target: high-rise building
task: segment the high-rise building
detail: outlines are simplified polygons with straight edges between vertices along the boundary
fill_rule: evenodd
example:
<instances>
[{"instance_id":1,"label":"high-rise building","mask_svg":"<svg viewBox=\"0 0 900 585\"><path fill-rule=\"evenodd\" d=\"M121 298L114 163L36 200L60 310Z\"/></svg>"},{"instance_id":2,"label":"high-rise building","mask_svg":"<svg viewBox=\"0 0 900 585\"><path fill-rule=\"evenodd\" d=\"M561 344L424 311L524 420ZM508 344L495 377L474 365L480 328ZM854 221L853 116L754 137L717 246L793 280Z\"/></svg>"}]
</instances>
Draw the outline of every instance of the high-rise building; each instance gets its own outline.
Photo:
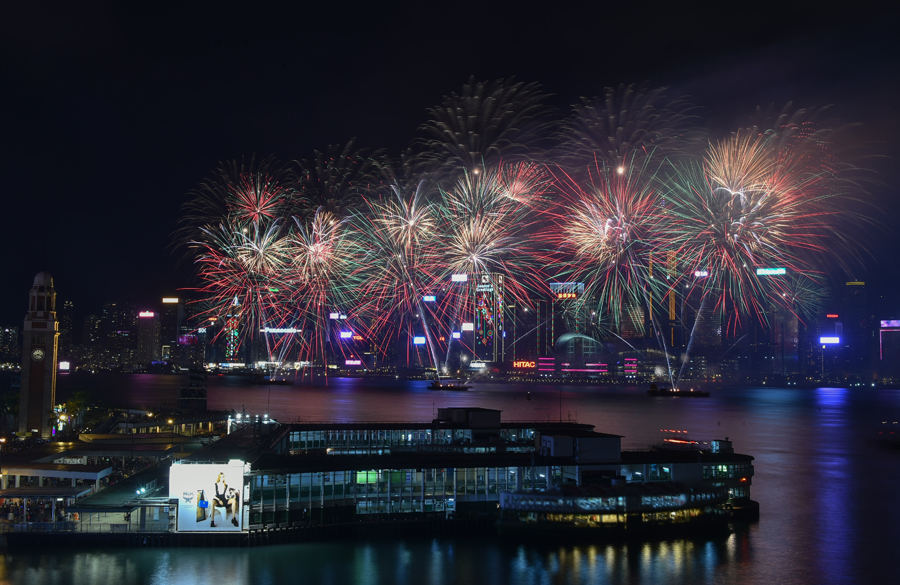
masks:
<instances>
[{"instance_id":1,"label":"high-rise building","mask_svg":"<svg viewBox=\"0 0 900 585\"><path fill-rule=\"evenodd\" d=\"M74 307L73 302L67 300L62 303L61 309L58 313L59 317L59 328L60 332L59 341L59 356L63 359L70 359L72 350L74 329Z\"/></svg>"},{"instance_id":2,"label":"high-rise building","mask_svg":"<svg viewBox=\"0 0 900 585\"><path fill-rule=\"evenodd\" d=\"M485 273L476 275L470 281L473 306L474 342L474 355L472 359L489 362L499 362L504 361L504 347L505 293L504 276L500 274Z\"/></svg>"},{"instance_id":3,"label":"high-rise building","mask_svg":"<svg viewBox=\"0 0 900 585\"><path fill-rule=\"evenodd\" d=\"M102 337L101 330L101 320L99 316L95 314L91 314L84 318L83 327L83 344L94 349L100 346Z\"/></svg>"},{"instance_id":4,"label":"high-rise building","mask_svg":"<svg viewBox=\"0 0 900 585\"><path fill-rule=\"evenodd\" d=\"M160 336L160 319L157 313L150 311L140 311L138 318L138 331L137 348L135 360L138 365L146 366L159 359L160 346L159 342Z\"/></svg>"},{"instance_id":5,"label":"high-rise building","mask_svg":"<svg viewBox=\"0 0 900 585\"><path fill-rule=\"evenodd\" d=\"M225 330L223 333L224 353L225 361L232 363L241 361L239 353L240 348L241 306L237 297L235 297L228 311L225 322Z\"/></svg>"},{"instance_id":6,"label":"high-rise building","mask_svg":"<svg viewBox=\"0 0 900 585\"><path fill-rule=\"evenodd\" d=\"M180 362L179 338L182 334L182 325L184 313L184 307L183 300L177 297L163 297L162 302L162 309L159 316L159 323L160 327L159 336L160 348L159 359L175 363Z\"/></svg>"},{"instance_id":7,"label":"high-rise building","mask_svg":"<svg viewBox=\"0 0 900 585\"><path fill-rule=\"evenodd\" d=\"M0 328L0 361L15 363L20 361L21 357L19 349L19 330L18 326L6 326Z\"/></svg>"},{"instance_id":8,"label":"high-rise building","mask_svg":"<svg viewBox=\"0 0 900 585\"><path fill-rule=\"evenodd\" d=\"M867 381L872 380L873 359L877 350L875 346L875 328L874 317L870 314L870 310L865 282L859 281L847 281L842 293L841 321L843 325L841 344L843 358L846 377L859 377Z\"/></svg>"},{"instance_id":9,"label":"high-rise building","mask_svg":"<svg viewBox=\"0 0 900 585\"><path fill-rule=\"evenodd\" d=\"M20 402L19 409L19 432L26 433L45 438L50 438L52 431L51 416L55 403L58 339L58 323L56 317L56 293L51 275L46 272L40 272L35 277L29 298L29 309L24 320Z\"/></svg>"},{"instance_id":10,"label":"high-rise building","mask_svg":"<svg viewBox=\"0 0 900 585\"><path fill-rule=\"evenodd\" d=\"M555 282L549 284L553 314L553 343L554 355L569 366L565 367L573 371L583 371L585 363L596 361L601 350L600 344L596 338L597 307L594 300L584 297L584 284L579 282Z\"/></svg>"},{"instance_id":11,"label":"high-rise building","mask_svg":"<svg viewBox=\"0 0 900 585\"><path fill-rule=\"evenodd\" d=\"M892 319L888 320L880 320L878 362L878 374L881 380L895 382L900 380L900 319Z\"/></svg>"}]
</instances>

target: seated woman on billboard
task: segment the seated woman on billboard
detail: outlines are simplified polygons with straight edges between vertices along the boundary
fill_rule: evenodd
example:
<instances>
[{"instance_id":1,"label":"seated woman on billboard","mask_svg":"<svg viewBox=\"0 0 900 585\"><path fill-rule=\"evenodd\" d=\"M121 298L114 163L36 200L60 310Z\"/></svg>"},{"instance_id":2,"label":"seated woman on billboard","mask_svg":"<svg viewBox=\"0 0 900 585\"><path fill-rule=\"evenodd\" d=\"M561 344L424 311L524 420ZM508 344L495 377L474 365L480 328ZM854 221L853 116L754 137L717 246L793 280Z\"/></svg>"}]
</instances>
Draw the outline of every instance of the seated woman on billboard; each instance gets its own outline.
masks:
<instances>
[{"instance_id":1,"label":"seated woman on billboard","mask_svg":"<svg viewBox=\"0 0 900 585\"><path fill-rule=\"evenodd\" d=\"M239 499L239 493L233 488L228 486L225 481L224 473L219 473L215 485L215 494L210 503L210 506L212 510L210 527L216 527L215 520L216 507L222 507L226 509L226 521L230 514L232 526L239 527L238 518L240 504Z\"/></svg>"}]
</instances>

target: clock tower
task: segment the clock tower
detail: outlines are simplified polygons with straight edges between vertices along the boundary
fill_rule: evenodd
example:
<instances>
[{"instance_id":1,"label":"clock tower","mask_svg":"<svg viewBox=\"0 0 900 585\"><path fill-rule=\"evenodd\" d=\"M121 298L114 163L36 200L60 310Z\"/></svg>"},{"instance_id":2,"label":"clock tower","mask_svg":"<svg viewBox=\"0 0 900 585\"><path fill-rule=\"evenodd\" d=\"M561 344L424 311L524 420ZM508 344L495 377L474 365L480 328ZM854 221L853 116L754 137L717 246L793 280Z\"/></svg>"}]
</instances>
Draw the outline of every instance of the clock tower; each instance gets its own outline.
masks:
<instances>
[{"instance_id":1,"label":"clock tower","mask_svg":"<svg viewBox=\"0 0 900 585\"><path fill-rule=\"evenodd\" d=\"M23 349L21 375L21 390L19 412L19 432L43 438L51 438L52 425L50 421L52 411L55 405L57 362L58 325L55 308L56 294L51 275L46 272L40 272L35 277L29 298L29 309L24 321L23 336Z\"/></svg>"}]
</instances>

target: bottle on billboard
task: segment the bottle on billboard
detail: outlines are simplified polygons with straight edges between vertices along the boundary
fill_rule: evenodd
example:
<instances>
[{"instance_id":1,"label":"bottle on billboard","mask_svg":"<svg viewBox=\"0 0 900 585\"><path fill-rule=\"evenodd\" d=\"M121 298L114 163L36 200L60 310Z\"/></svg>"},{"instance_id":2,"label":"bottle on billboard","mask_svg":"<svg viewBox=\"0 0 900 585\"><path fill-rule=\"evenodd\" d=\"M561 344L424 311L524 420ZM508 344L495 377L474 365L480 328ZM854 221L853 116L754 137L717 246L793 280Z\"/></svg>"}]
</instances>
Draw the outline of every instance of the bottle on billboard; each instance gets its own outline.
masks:
<instances>
[{"instance_id":1,"label":"bottle on billboard","mask_svg":"<svg viewBox=\"0 0 900 585\"><path fill-rule=\"evenodd\" d=\"M207 520L207 514L208 502L205 496L204 490L198 490L198 497L196 515L196 522L201 522Z\"/></svg>"}]
</instances>

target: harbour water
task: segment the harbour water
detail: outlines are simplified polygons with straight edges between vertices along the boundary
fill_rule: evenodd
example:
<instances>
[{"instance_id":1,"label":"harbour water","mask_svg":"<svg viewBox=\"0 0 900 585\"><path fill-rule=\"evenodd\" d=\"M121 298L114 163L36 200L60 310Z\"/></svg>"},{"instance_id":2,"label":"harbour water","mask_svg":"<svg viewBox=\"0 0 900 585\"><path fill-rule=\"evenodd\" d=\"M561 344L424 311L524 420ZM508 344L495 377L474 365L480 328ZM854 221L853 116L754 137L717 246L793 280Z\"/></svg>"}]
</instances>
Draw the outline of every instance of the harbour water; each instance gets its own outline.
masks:
<instances>
[{"instance_id":1,"label":"harbour water","mask_svg":"<svg viewBox=\"0 0 900 585\"><path fill-rule=\"evenodd\" d=\"M0 564L0 583L116 584L343 583L451 584L456 583L603 583L856 584L896 582L893 554L900 539L900 508L896 505L900 479L900 451L880 447L876 439L884 421L900 420L900 391L877 389L724 388L703 399L647 396L645 388L499 384L476 384L471 392L429 392L427 382L330 379L327 386L247 386L238 378L211 378L208 407L266 414L283 421L430 420L436 408L447 406L478 406L503 410L503 420L574 420L595 425L597 430L623 435L623 448L642 449L664 437L661 429L683 429L696 440L730 437L737 451L755 456L752 498L760 503L760 521L722 536L641 543L544 544L503 542L491 533L452 539L383 539L299 544L247 549L135 549L76 551L45 550L9 553ZM135 375L60 379L60 401L74 389L88 387L108 403L128 402L152 410L175 399L182 380L175 376Z\"/></svg>"}]
</instances>

